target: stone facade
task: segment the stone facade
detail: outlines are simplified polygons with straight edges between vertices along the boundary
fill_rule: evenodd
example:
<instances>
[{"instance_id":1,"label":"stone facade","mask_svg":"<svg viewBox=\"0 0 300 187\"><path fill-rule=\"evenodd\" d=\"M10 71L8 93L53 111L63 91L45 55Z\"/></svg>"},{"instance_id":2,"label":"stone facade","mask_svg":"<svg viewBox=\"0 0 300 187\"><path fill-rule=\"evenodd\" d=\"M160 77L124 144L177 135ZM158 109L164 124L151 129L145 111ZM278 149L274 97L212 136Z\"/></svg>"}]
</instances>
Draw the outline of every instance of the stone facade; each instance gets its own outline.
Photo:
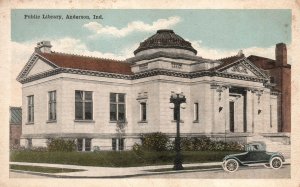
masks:
<instances>
[{"instance_id":1,"label":"stone facade","mask_svg":"<svg viewBox=\"0 0 300 187\"><path fill-rule=\"evenodd\" d=\"M219 139L231 139L243 141L249 136L266 133L277 134L282 116L279 111L280 103L280 92L271 85L269 73L258 67L240 53L236 56L225 59L215 60L204 59L196 55L196 50L191 47L189 43L170 30L162 30L145 41L135 52L135 56L123 62L110 62L102 63L99 58L70 56L78 59L83 58L82 62L72 62L65 60L71 55L52 52L48 49L44 50L40 44L17 79L23 84L22 92L23 102L23 128L21 144L27 146L46 146L46 140L53 138L69 138L84 142L84 149L89 150L90 145L85 142L91 142L91 149L109 150L114 149L130 149L135 142L139 142L143 134L154 132L163 132L174 138L176 130L176 123L173 110L169 108L170 97L172 92L185 94L186 100L186 108L181 111L181 136L208 136ZM76 104L75 91L92 92L92 119L75 120L76 113ZM111 120L112 110L111 93L125 94L125 113L126 119L123 130L118 132L117 120ZM55 106L56 116L55 120L49 120L49 94L52 90L56 92ZM28 122L31 110L28 104L28 96L34 96L34 121ZM90 66L86 67L81 64L91 60ZM112 70L103 68L97 66L111 66ZM131 70L117 72L118 68ZM146 113L143 118L142 103ZM47 48L51 47L50 43L47 43ZM170 38L164 38L170 34ZM100 62L91 63L95 60Z\"/></svg>"}]
</instances>

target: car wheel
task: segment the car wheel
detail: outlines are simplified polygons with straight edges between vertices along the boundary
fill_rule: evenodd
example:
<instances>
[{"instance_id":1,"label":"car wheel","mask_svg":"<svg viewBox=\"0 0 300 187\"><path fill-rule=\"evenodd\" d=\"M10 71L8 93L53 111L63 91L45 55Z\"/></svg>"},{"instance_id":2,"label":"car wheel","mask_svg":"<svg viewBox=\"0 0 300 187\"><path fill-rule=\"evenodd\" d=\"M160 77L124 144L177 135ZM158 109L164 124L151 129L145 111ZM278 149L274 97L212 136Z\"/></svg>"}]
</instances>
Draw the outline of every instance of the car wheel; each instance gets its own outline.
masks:
<instances>
[{"instance_id":1,"label":"car wheel","mask_svg":"<svg viewBox=\"0 0 300 187\"><path fill-rule=\"evenodd\" d=\"M230 159L226 161L225 164L225 171L231 172L235 172L238 168L239 167L239 163L234 159Z\"/></svg>"},{"instance_id":2,"label":"car wheel","mask_svg":"<svg viewBox=\"0 0 300 187\"><path fill-rule=\"evenodd\" d=\"M282 167L282 159L279 157L273 157L270 161L270 167L273 169L278 169Z\"/></svg>"}]
</instances>

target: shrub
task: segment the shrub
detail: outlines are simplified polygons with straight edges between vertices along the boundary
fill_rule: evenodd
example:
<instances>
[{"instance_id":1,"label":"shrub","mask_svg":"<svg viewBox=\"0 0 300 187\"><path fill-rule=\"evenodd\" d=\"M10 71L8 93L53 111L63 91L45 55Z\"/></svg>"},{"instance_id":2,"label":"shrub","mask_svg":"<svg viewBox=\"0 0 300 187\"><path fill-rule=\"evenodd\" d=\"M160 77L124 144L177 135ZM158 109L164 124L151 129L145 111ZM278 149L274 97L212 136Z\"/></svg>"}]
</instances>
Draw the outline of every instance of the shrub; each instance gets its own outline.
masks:
<instances>
[{"instance_id":1,"label":"shrub","mask_svg":"<svg viewBox=\"0 0 300 187\"><path fill-rule=\"evenodd\" d=\"M27 151L42 152L46 152L48 150L47 147L30 147L26 148L25 146L13 146L15 147L10 147L10 150L13 151Z\"/></svg>"},{"instance_id":2,"label":"shrub","mask_svg":"<svg viewBox=\"0 0 300 187\"><path fill-rule=\"evenodd\" d=\"M167 151L169 141L170 141L168 136L166 134L159 132L154 132L156 133L151 133L144 135L144 137L142 143L142 148L146 150L153 151Z\"/></svg>"},{"instance_id":3,"label":"shrub","mask_svg":"<svg viewBox=\"0 0 300 187\"><path fill-rule=\"evenodd\" d=\"M194 149L193 139L192 138L184 137L186 138L181 138L181 149L185 151L193 151Z\"/></svg>"},{"instance_id":4,"label":"shrub","mask_svg":"<svg viewBox=\"0 0 300 187\"><path fill-rule=\"evenodd\" d=\"M49 141L47 145L48 151L57 151L68 152L75 151L76 149L76 145L74 141L74 140L55 139L53 139Z\"/></svg>"},{"instance_id":5,"label":"shrub","mask_svg":"<svg viewBox=\"0 0 300 187\"><path fill-rule=\"evenodd\" d=\"M185 138L181 138L181 150L186 151L238 151L243 150L243 145L237 142L230 142L218 141L214 141L207 137L192 137L194 138L187 137L183 137ZM173 148L175 143L173 140Z\"/></svg>"},{"instance_id":6,"label":"shrub","mask_svg":"<svg viewBox=\"0 0 300 187\"><path fill-rule=\"evenodd\" d=\"M233 142L215 141L203 136L204 137L185 137L181 138L181 150L186 151L239 151L243 150L243 145L237 142ZM141 155L144 151L174 151L175 149L175 141L170 141L167 135L164 134L160 132L158 132L154 133L146 134L143 139L142 144L134 144L133 149L133 151L137 154Z\"/></svg>"}]
</instances>

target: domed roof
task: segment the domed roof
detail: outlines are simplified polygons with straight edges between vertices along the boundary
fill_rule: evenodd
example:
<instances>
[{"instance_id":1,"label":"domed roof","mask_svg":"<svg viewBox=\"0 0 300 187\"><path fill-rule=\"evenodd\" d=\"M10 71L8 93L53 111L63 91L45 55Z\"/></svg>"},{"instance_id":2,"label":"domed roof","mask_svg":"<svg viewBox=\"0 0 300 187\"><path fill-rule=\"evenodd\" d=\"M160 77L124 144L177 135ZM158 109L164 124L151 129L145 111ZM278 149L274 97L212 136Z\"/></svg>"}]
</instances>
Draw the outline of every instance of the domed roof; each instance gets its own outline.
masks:
<instances>
[{"instance_id":1,"label":"domed roof","mask_svg":"<svg viewBox=\"0 0 300 187\"><path fill-rule=\"evenodd\" d=\"M162 30L158 30L157 33L150 37L144 41L140 43L140 45L134 52L135 56L138 52L143 51L148 49L161 48L172 48L189 50L195 54L197 54L197 52L191 45L191 43L185 40L176 34L175 34L173 30L170 30L164 29Z\"/></svg>"}]
</instances>

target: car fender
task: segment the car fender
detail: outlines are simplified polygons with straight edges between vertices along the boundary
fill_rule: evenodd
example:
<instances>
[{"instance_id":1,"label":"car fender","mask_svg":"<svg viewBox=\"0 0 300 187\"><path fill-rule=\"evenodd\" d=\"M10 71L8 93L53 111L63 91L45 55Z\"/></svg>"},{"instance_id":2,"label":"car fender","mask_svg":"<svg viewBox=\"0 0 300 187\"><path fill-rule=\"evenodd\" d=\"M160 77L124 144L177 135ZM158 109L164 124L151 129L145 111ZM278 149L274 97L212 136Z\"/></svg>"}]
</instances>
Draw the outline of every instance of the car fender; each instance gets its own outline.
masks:
<instances>
[{"instance_id":1,"label":"car fender","mask_svg":"<svg viewBox=\"0 0 300 187\"><path fill-rule=\"evenodd\" d=\"M244 166L242 165L244 165L238 158L234 156L229 156L231 157L225 157L223 161L224 164L227 160L232 159L236 160L239 164L240 165Z\"/></svg>"},{"instance_id":2,"label":"car fender","mask_svg":"<svg viewBox=\"0 0 300 187\"><path fill-rule=\"evenodd\" d=\"M285 159L282 153L277 152L275 153L271 153L271 156L269 160L270 162L272 158L276 157L280 157L284 163L285 161Z\"/></svg>"}]
</instances>

